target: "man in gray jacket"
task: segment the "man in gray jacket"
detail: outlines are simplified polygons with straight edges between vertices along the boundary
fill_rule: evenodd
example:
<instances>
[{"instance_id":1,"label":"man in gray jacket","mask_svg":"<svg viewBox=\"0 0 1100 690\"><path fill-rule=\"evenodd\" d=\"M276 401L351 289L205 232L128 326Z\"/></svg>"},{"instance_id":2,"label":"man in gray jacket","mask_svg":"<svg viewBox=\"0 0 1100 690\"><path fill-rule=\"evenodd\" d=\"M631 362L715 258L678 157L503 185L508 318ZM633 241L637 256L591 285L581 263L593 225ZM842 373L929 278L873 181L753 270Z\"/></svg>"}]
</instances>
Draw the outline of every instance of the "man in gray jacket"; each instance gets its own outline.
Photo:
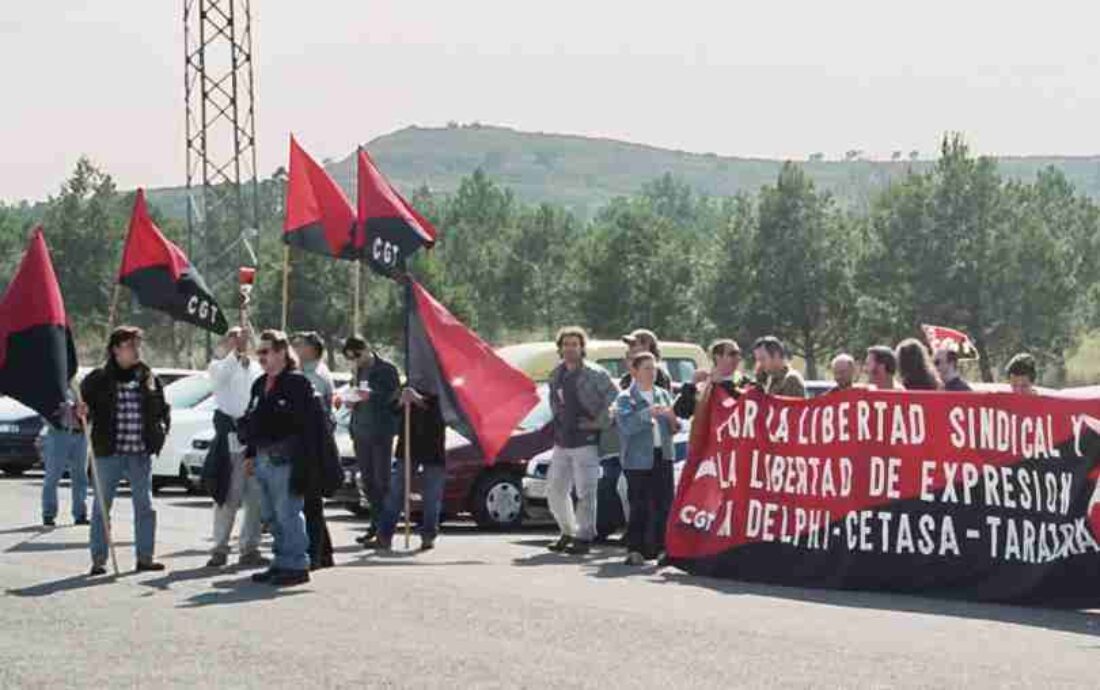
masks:
<instances>
[{"instance_id":1,"label":"man in gray jacket","mask_svg":"<svg viewBox=\"0 0 1100 690\"><path fill-rule=\"evenodd\" d=\"M550 374L549 383L550 404L553 412L554 444L548 478L548 504L561 532L560 538L548 547L553 551L579 555L587 553L596 535L598 482L600 473L598 446L600 433L610 426L610 406L616 398L618 390L608 373L585 360L586 334L582 328L570 327L559 330L556 341L561 361ZM574 489L578 497L575 511L571 495Z\"/></svg>"}]
</instances>

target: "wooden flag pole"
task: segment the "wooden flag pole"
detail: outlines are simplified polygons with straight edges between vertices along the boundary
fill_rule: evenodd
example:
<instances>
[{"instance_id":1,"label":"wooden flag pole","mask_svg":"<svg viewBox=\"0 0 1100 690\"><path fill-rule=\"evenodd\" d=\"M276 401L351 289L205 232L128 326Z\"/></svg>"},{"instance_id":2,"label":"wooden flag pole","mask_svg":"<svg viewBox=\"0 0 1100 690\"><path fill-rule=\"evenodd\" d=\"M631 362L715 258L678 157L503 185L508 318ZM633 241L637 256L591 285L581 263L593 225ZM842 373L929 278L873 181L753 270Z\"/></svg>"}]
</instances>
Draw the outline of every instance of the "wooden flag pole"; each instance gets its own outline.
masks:
<instances>
[{"instance_id":1,"label":"wooden flag pole","mask_svg":"<svg viewBox=\"0 0 1100 690\"><path fill-rule=\"evenodd\" d=\"M404 407L404 496L405 534L405 551L410 550L411 532L411 438L410 430L411 426L411 404L407 401Z\"/></svg>"},{"instance_id":2,"label":"wooden flag pole","mask_svg":"<svg viewBox=\"0 0 1100 690\"><path fill-rule=\"evenodd\" d=\"M120 294L120 283L116 282L113 288L111 300L109 307L107 326L107 335L109 337L116 323L117 313L117 307Z\"/></svg>"},{"instance_id":3,"label":"wooden flag pole","mask_svg":"<svg viewBox=\"0 0 1100 690\"><path fill-rule=\"evenodd\" d=\"M287 331L288 325L289 291L290 257L288 245L284 245L283 262L282 308L281 328L284 333Z\"/></svg>"},{"instance_id":4,"label":"wooden flag pole","mask_svg":"<svg viewBox=\"0 0 1100 690\"><path fill-rule=\"evenodd\" d=\"M114 574L117 578L120 573L117 561L117 556L112 534L109 511L106 502L106 495L104 491L91 436L90 426L86 414L81 420L86 441L86 450L91 469L95 493L95 502L100 508L100 517L102 522L112 564ZM77 403L82 404L82 399L79 387L74 386Z\"/></svg>"}]
</instances>

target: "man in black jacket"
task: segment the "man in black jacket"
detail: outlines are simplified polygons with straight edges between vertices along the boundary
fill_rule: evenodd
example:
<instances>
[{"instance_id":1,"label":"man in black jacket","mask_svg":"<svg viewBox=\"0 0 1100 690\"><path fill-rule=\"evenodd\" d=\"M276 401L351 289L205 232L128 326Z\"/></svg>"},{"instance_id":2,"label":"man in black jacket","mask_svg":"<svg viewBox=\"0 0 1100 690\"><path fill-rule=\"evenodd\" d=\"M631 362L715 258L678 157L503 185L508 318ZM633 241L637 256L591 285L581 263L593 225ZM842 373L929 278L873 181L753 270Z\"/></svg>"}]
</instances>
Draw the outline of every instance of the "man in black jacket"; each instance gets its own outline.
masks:
<instances>
[{"instance_id":1,"label":"man in black jacket","mask_svg":"<svg viewBox=\"0 0 1100 690\"><path fill-rule=\"evenodd\" d=\"M403 390L395 406L403 416L405 403L410 405L410 426L411 444L409 450L412 468L420 467L420 491L422 498L421 551L432 550L438 532L443 492L445 484L445 425L440 409L438 397L408 387ZM379 548L384 551L390 549L398 517L403 509L405 468L405 442L404 424L400 424L396 454L398 461L394 468L384 510L381 516L378 536Z\"/></svg>"},{"instance_id":2,"label":"man in black jacket","mask_svg":"<svg viewBox=\"0 0 1100 690\"><path fill-rule=\"evenodd\" d=\"M697 406L703 397L703 393L711 386L716 385L726 390L727 393L735 397L751 382L740 370L742 353L737 342L731 339L720 339L711 344L709 351L713 366L710 372L698 371L693 382L684 384L674 404L673 409L677 416L684 419L692 418Z\"/></svg>"},{"instance_id":3,"label":"man in black jacket","mask_svg":"<svg viewBox=\"0 0 1100 690\"><path fill-rule=\"evenodd\" d=\"M245 457L246 471L255 475L261 488L261 511L272 530L274 562L269 570L253 575L253 580L280 586L309 582L309 539L304 512L304 497L320 479L321 462L316 440L328 427L312 385L298 369L298 364L285 332L269 330L262 332L256 354L265 373L254 383L247 414L240 425L246 446Z\"/></svg>"},{"instance_id":4,"label":"man in black jacket","mask_svg":"<svg viewBox=\"0 0 1100 690\"><path fill-rule=\"evenodd\" d=\"M165 566L153 560L155 540L156 514L152 504L152 471L151 456L160 452L170 426L170 414L161 383L141 358L142 330L125 326L114 329L109 338L106 365L89 373L81 384L83 403L81 411L90 421L93 447L97 458L95 468L99 475L98 487L105 495L96 495L91 527L91 575L104 575L108 546L100 505L102 499L108 515L119 483L125 477L129 481L134 513L135 546L138 571L161 571Z\"/></svg>"}]
</instances>

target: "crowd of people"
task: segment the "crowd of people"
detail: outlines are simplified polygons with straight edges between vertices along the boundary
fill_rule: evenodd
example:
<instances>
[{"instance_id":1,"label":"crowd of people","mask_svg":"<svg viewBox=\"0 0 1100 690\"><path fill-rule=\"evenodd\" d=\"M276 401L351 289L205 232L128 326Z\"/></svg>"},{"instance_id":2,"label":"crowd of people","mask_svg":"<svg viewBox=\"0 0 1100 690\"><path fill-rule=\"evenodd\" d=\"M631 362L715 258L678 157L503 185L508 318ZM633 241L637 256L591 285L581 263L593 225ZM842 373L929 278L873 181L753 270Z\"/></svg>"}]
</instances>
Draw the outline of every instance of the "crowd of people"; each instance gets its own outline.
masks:
<instances>
[{"instance_id":1,"label":"crowd of people","mask_svg":"<svg viewBox=\"0 0 1100 690\"><path fill-rule=\"evenodd\" d=\"M389 550L403 506L406 451L422 477L421 551L435 547L445 479L444 423L438 400L430 393L401 383L399 371L358 335L345 339L341 352L354 372L349 387L338 396L326 363L324 338L310 331L291 337L278 330L263 330L254 346L249 329L238 326L221 341L208 368L216 409L213 419L215 434L203 472L203 483L213 498L213 547L206 567L219 568L228 565L232 532L239 511L238 566L266 569L251 576L256 581L284 587L309 581L311 571L333 566L333 546L324 515L324 495L343 479L333 435L335 408L349 406L355 456L371 510L369 529L359 540L365 549ZM711 369L698 371L676 391L661 363L660 344L655 333L642 328L625 336L627 372L616 383L607 371L586 358L587 333L569 326L555 336L560 361L548 377L554 443L547 480L548 505L561 535L547 548L570 556L588 554L597 535L597 496L601 457L617 452L627 483L628 522L624 541L629 566L664 560L664 531L673 497L674 435L718 387L736 396L752 385L771 395L805 397L803 377L792 367L785 343L770 335L752 343L753 375L742 372L742 350L734 339L719 339L710 346ZM42 497L43 524L56 524L58 481L67 468L72 479L72 517L77 524L90 524L91 575L105 575L108 553L107 517L121 479L130 481L137 571L160 571L166 566L154 559L156 515L152 499L152 456L160 452L172 422L162 384L142 358L142 330L124 325L109 335L105 365L90 372L50 427L43 447L46 472ZM877 389L968 391L971 387L959 373L959 354L949 348L930 353L921 342L909 338L894 348L878 345L867 349L862 367L868 383L858 383L857 360L847 352L837 355L830 364L836 392L864 385ZM1024 353L1011 359L1006 372L1014 392L1033 394L1037 371L1034 358ZM97 492L91 516L86 511L86 444L89 435L95 455ZM264 528L273 535L272 561L260 553ZM408 408L408 439L400 419Z\"/></svg>"}]
</instances>

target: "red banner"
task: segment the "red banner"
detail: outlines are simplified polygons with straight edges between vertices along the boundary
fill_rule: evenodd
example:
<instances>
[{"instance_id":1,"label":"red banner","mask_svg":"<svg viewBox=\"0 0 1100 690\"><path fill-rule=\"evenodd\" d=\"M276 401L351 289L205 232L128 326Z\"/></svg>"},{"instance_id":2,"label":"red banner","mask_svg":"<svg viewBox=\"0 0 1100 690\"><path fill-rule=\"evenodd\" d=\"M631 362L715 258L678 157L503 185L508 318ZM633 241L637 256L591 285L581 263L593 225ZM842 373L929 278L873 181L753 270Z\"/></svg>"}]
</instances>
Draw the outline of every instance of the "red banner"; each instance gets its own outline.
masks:
<instances>
[{"instance_id":1,"label":"red banner","mask_svg":"<svg viewBox=\"0 0 1100 690\"><path fill-rule=\"evenodd\" d=\"M935 593L990 600L1062 602L1100 601L1100 546L1095 495L1100 439L1096 432L1100 401L1006 394L851 391L805 400L770 397L755 390L736 399L719 390L695 421L706 433L696 433L669 520L667 546L674 563L691 572L787 584Z\"/></svg>"}]
</instances>

